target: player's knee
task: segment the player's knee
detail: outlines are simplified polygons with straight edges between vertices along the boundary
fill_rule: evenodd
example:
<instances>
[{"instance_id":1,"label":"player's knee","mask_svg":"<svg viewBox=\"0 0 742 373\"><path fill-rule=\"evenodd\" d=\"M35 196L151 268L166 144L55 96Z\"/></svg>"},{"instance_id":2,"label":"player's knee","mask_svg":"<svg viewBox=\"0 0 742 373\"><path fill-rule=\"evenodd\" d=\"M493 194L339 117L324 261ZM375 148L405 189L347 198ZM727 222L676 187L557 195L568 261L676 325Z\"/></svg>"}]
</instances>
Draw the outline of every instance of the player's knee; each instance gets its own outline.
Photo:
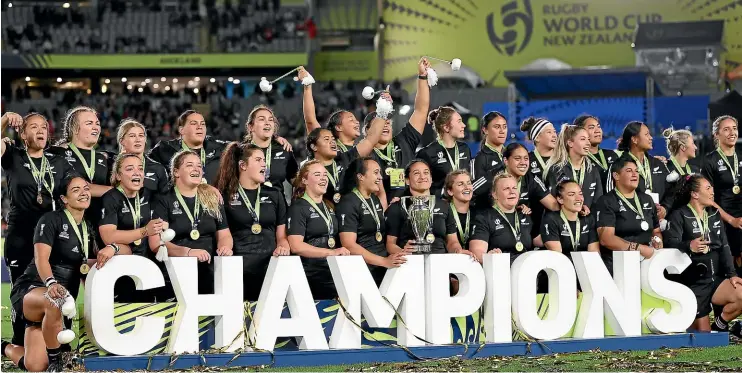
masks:
<instances>
[{"instance_id":1,"label":"player's knee","mask_svg":"<svg viewBox=\"0 0 742 373\"><path fill-rule=\"evenodd\" d=\"M34 359L30 360L24 360L25 367L27 371L32 372L42 372L46 370L48 366L48 362L46 359L40 360L42 359Z\"/></svg>"}]
</instances>

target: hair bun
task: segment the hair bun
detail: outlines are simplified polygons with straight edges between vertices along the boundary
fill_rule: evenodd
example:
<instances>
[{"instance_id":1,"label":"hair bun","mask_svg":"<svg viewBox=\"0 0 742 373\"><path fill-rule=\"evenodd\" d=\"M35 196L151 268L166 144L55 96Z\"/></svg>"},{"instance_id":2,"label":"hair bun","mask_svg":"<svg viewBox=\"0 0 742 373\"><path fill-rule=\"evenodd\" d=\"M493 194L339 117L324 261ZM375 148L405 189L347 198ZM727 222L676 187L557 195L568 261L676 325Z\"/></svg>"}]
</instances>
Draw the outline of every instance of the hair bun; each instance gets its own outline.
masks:
<instances>
[{"instance_id":1,"label":"hair bun","mask_svg":"<svg viewBox=\"0 0 742 373\"><path fill-rule=\"evenodd\" d=\"M673 127L670 127L662 131L662 136L667 139L669 139L673 133L674 131Z\"/></svg>"},{"instance_id":2,"label":"hair bun","mask_svg":"<svg viewBox=\"0 0 742 373\"><path fill-rule=\"evenodd\" d=\"M523 121L520 127L520 130L524 132L529 132L530 130L536 122L537 121L535 117L529 117Z\"/></svg>"},{"instance_id":3,"label":"hair bun","mask_svg":"<svg viewBox=\"0 0 742 373\"><path fill-rule=\"evenodd\" d=\"M438 108L431 111L428 115L428 122L430 123L434 123L440 113L440 107L438 107Z\"/></svg>"}]
</instances>

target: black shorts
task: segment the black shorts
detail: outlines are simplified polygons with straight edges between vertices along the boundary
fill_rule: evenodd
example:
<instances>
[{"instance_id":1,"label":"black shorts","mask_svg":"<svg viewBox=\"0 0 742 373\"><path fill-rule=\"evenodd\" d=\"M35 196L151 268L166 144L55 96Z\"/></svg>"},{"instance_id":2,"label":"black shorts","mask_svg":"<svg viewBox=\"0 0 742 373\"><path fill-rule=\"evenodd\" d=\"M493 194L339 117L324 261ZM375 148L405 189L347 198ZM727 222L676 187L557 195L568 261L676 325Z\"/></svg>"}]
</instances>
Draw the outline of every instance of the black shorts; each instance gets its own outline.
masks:
<instances>
[{"instance_id":1,"label":"black shorts","mask_svg":"<svg viewBox=\"0 0 742 373\"><path fill-rule=\"evenodd\" d=\"M697 301L697 308L696 319L701 318L709 315L712 310L712 298L715 292L725 279L725 278L716 276L712 279L708 278L685 284L688 287L693 291Z\"/></svg>"}]
</instances>

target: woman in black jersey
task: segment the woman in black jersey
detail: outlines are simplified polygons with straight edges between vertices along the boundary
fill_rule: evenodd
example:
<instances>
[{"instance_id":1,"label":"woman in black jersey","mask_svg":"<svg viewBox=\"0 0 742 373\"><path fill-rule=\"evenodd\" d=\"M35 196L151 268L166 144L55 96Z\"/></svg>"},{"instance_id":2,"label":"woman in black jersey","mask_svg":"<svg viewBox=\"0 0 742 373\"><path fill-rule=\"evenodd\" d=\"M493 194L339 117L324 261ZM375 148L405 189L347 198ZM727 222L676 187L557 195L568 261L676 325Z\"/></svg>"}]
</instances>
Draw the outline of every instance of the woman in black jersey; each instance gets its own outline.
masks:
<instances>
[{"instance_id":1,"label":"woman in black jersey","mask_svg":"<svg viewBox=\"0 0 742 373\"><path fill-rule=\"evenodd\" d=\"M148 236L158 236L168 226L160 219L151 219L152 213L152 205L154 192L145 187L144 167L139 154L122 153L114 161L111 185L115 187L102 196L102 216L98 230L104 244L126 244L131 250L133 255L152 258L148 249ZM151 292L137 291L134 281L128 277L122 277L116 283L114 294L116 301L121 303L152 302ZM99 259L103 263L111 258L104 254Z\"/></svg>"},{"instance_id":2,"label":"woman in black jersey","mask_svg":"<svg viewBox=\"0 0 742 373\"><path fill-rule=\"evenodd\" d=\"M57 334L65 328L61 310L68 292L72 297L77 298L81 278L89 272L90 259L95 257L96 248L93 228L84 218L84 212L90 206L91 196L89 183L80 176L71 176L62 180L59 189L61 204L58 210L45 213L38 222L34 235L34 260L15 284L10 297L15 314L26 323L25 343L24 347L2 343L3 354L8 357L23 370L36 371L58 371L62 371L61 346L57 339ZM119 249L107 246L108 251Z\"/></svg>"},{"instance_id":3,"label":"woman in black jersey","mask_svg":"<svg viewBox=\"0 0 742 373\"><path fill-rule=\"evenodd\" d=\"M183 150L190 150L199 155L200 161L203 168L203 173L202 182L212 184L219 168L219 162L221 154L226 144L224 141L215 139L206 135L207 126L203 115L193 110L185 110L178 118L176 124L177 130L180 138L160 141L150 152L150 157L161 164L165 165L169 165L175 154Z\"/></svg>"},{"instance_id":4,"label":"woman in black jersey","mask_svg":"<svg viewBox=\"0 0 742 373\"><path fill-rule=\"evenodd\" d=\"M256 301L259 296L271 256L290 255L286 231L286 219L287 209L285 197L279 189L265 184L267 172L266 156L259 147L242 143L233 142L228 145L222 156L217 182L217 187L225 199L225 214L234 242L234 255L243 256L243 294L245 300Z\"/></svg>"},{"instance_id":5,"label":"woman in black jersey","mask_svg":"<svg viewBox=\"0 0 742 373\"><path fill-rule=\"evenodd\" d=\"M649 258L653 255L654 249L662 247L662 234L660 230L657 208L651 196L640 192L638 186L641 182L637 164L632 158L622 156L611 166L612 182L615 188L601 197L596 203L593 209L596 219L601 255L609 272L613 274L613 251L639 251L644 258Z\"/></svg>"},{"instance_id":6,"label":"woman in black jersey","mask_svg":"<svg viewBox=\"0 0 742 373\"><path fill-rule=\"evenodd\" d=\"M583 128L570 125L564 125L559 135L554 155L547 163L547 168L544 172L547 186L554 187L559 180L566 178L576 181L582 188L584 199L583 214L588 215L593 202L603 195L603 185L598 168L589 161L587 157L590 152L590 142L587 131Z\"/></svg>"},{"instance_id":7,"label":"woman in black jersey","mask_svg":"<svg viewBox=\"0 0 742 373\"><path fill-rule=\"evenodd\" d=\"M142 124L131 118L127 118L122 120L118 127L117 138L120 154L135 154L142 160L144 176L143 183L143 187L154 193L164 193L168 188L169 182L166 167L170 164L161 164L155 161L145 154L147 139L146 129Z\"/></svg>"},{"instance_id":8,"label":"woman in black jersey","mask_svg":"<svg viewBox=\"0 0 742 373\"><path fill-rule=\"evenodd\" d=\"M462 249L467 250L471 233L472 220L474 215L471 203L473 195L473 186L470 174L465 170L456 170L447 175L444 185L449 206L450 213L453 218L456 225L458 239Z\"/></svg>"},{"instance_id":9,"label":"woman in black jersey","mask_svg":"<svg viewBox=\"0 0 742 373\"><path fill-rule=\"evenodd\" d=\"M101 196L111 189L110 182L111 165L113 161L106 152L98 151L94 149L99 139L101 128L97 113L94 109L83 106L79 106L70 110L66 115L63 125L63 137L57 145L48 149L52 153L64 157L72 166L77 173L89 182L92 199L90 208L86 210L86 219L96 228L99 224L100 218ZM97 243L102 247L102 240Z\"/></svg>"},{"instance_id":10,"label":"woman in black jersey","mask_svg":"<svg viewBox=\"0 0 742 373\"><path fill-rule=\"evenodd\" d=\"M542 246L541 236L532 237L531 232L534 228L531 217L520 212L516 209L519 198L516 178L507 173L501 173L494 177L492 188L492 195L494 202L493 206L479 211L475 219L469 245L469 249L481 264L483 256L486 252L500 253L510 253L511 264L520 254Z\"/></svg>"},{"instance_id":11,"label":"woman in black jersey","mask_svg":"<svg viewBox=\"0 0 742 373\"><path fill-rule=\"evenodd\" d=\"M428 122L432 123L438 137L437 141L426 146L417 153L417 157L425 162L430 166L433 182L431 188L431 194L435 196L442 196L444 186L445 176L452 171L462 169L471 170L471 152L469 146L461 140L465 137L465 125L460 114L452 107L442 106L430 112L428 116Z\"/></svg>"},{"instance_id":12,"label":"woman in black jersey","mask_svg":"<svg viewBox=\"0 0 742 373\"><path fill-rule=\"evenodd\" d=\"M603 189L605 191L608 178L609 178L609 170L612 163L620 156L613 150L600 148L603 138L603 133L599 119L594 116L585 114L575 118L572 124L577 127L583 128L587 131L590 144L590 150L587 155L590 160L598 168Z\"/></svg>"},{"instance_id":13,"label":"woman in black jersey","mask_svg":"<svg viewBox=\"0 0 742 373\"><path fill-rule=\"evenodd\" d=\"M223 206L216 189L202 182L203 172L199 154L190 150L182 150L173 157L170 172L173 187L166 193L157 195L153 209L153 219L163 219L175 233L175 238L165 244L168 256L189 257L196 257L199 263L198 270L199 294L212 294L214 282L212 256L232 256L233 240L228 227ZM156 293L157 302L172 298L172 287L166 286ZM160 240L158 236L149 236L149 246L156 254L160 247ZM169 280L166 275L166 285Z\"/></svg>"},{"instance_id":14,"label":"woman in black jersey","mask_svg":"<svg viewBox=\"0 0 742 373\"><path fill-rule=\"evenodd\" d=\"M437 196L431 194L432 175L429 166L425 161L418 159L413 161L405 168L405 177L412 197L419 197L424 199L432 213L432 222L430 230L425 239L431 247L430 255L450 252L455 253L464 252L457 236L457 229L448 202ZM412 203L411 198L405 197L399 201L392 204L387 211L386 216L387 232L386 247L389 254L403 253L413 253L416 249L416 240L407 213Z\"/></svg>"},{"instance_id":15,"label":"woman in black jersey","mask_svg":"<svg viewBox=\"0 0 742 373\"><path fill-rule=\"evenodd\" d=\"M529 117L521 124L520 129L527 134L527 139L533 142L535 146L534 150L528 155L531 161L529 171L543 180L543 173L550 158L554 153L557 142L557 133L553 124L544 118L539 118Z\"/></svg>"},{"instance_id":16,"label":"woman in black jersey","mask_svg":"<svg viewBox=\"0 0 742 373\"><path fill-rule=\"evenodd\" d=\"M428 126L426 122L430 99L430 88L427 83L427 69L430 65L426 58L422 58L418 65L418 73L417 90L415 98L414 110L407 124L394 136L392 119L385 120L385 126L371 156L375 159L380 166L382 172L383 186L380 190L379 197L387 206L393 200L404 195L405 185L403 167L415 158L416 151L421 142L423 134ZM364 133L368 132L372 122L377 116L375 111L368 113L364 119Z\"/></svg>"},{"instance_id":17,"label":"woman in black jersey","mask_svg":"<svg viewBox=\"0 0 742 373\"><path fill-rule=\"evenodd\" d=\"M667 190L661 204L668 209L672 206L680 185L680 181L688 175L701 173L700 167L689 161L696 157L696 152L697 148L694 142L692 132L685 130L674 130L672 127L664 130L662 134L666 141L670 161L667 165L669 173L666 179L667 183Z\"/></svg>"},{"instance_id":18,"label":"woman in black jersey","mask_svg":"<svg viewBox=\"0 0 742 373\"><path fill-rule=\"evenodd\" d=\"M380 137L382 131L385 124L385 120L381 118L375 118L372 123L366 137L355 146L351 148L346 152L338 152L335 138L330 130L322 128L315 128L307 135L307 148L312 154L311 158L318 161L325 167L330 184L326 190L324 198L335 203L339 203L341 195L340 193L341 187L340 183L343 178L343 173L347 168L351 161L360 157L367 157L373 150Z\"/></svg>"},{"instance_id":19,"label":"woman in black jersey","mask_svg":"<svg viewBox=\"0 0 742 373\"><path fill-rule=\"evenodd\" d=\"M275 187L282 192L284 181L289 181L293 179L298 169L298 164L295 159L290 145L283 139L277 136L279 124L272 111L269 107L262 105L258 105L250 112L246 125L246 133L243 142L247 144L252 144L260 148L263 152L265 156L266 167L265 172L265 185Z\"/></svg>"},{"instance_id":20,"label":"woman in black jersey","mask_svg":"<svg viewBox=\"0 0 742 373\"><path fill-rule=\"evenodd\" d=\"M592 214L585 216L580 214L584 203L584 198L582 189L578 183L570 179L562 179L555 187L555 191L560 208L559 212L553 211L548 212L544 215L540 229L542 239L546 249L563 253L571 259L569 253L577 251L590 251L599 252L599 245L595 221Z\"/></svg>"},{"instance_id":21,"label":"woman in black jersey","mask_svg":"<svg viewBox=\"0 0 742 373\"><path fill-rule=\"evenodd\" d=\"M667 187L667 176L669 172L664 162L657 158L649 156L647 152L653 148L652 138L647 125L641 122L633 121L626 125L621 138L619 139L618 150L622 152L622 157L629 157L636 165L637 171L639 174L639 180L637 191L640 193L649 195L657 206L657 211L659 220L665 219L667 211L666 207L660 204L664 197ZM612 184L613 178L608 179L608 189L612 189L615 186Z\"/></svg>"},{"instance_id":22,"label":"woman in black jersey","mask_svg":"<svg viewBox=\"0 0 742 373\"><path fill-rule=\"evenodd\" d=\"M514 177L516 181L516 188L519 198L517 205L519 209L523 212L537 211L542 205L546 210L557 211L559 208L557 202L544 183L537 175L528 172L529 162L529 155L524 145L517 143L511 143L504 149L503 158L505 164L505 168L504 172ZM488 207L492 205L490 200L492 187L489 185L490 195L487 203L481 207ZM540 221L540 216L532 216L533 220Z\"/></svg>"},{"instance_id":23,"label":"woman in black jersey","mask_svg":"<svg viewBox=\"0 0 742 373\"><path fill-rule=\"evenodd\" d=\"M330 131L334 139L335 147L338 154L346 153L356 145L355 142L360 136L360 123L353 113L347 110L336 110L330 115L324 128ZM303 85L303 112L306 129L308 134L322 127L317 119L311 85ZM303 67L299 67L298 74L298 80L301 81L310 74ZM368 156L366 153L363 157Z\"/></svg>"},{"instance_id":24,"label":"woman in black jersey","mask_svg":"<svg viewBox=\"0 0 742 373\"><path fill-rule=\"evenodd\" d=\"M66 174L74 172L71 165L62 157L45 152L49 134L47 120L39 114L32 113L23 118L14 113L6 113L2 118L2 133L5 140L6 127L11 126L19 133L23 146L21 147L1 141L2 149L2 167L7 176L10 204L7 219L8 225L4 247L4 259L10 275L11 287L33 260L33 230L39 220L44 213L61 208L53 197ZM13 326L13 344L23 345L25 327L22 318L14 318L12 322Z\"/></svg>"},{"instance_id":25,"label":"woman in black jersey","mask_svg":"<svg viewBox=\"0 0 742 373\"><path fill-rule=\"evenodd\" d=\"M354 255L362 255L377 285L382 281L387 269L397 267L405 262L404 253L399 253L388 255L384 241L386 230L384 215L384 206L376 195L381 188L382 178L381 169L377 162L371 158L359 158L351 163L343 182L343 196L336 209L336 215L339 221L339 231L340 243Z\"/></svg>"},{"instance_id":26,"label":"woman in black jersey","mask_svg":"<svg viewBox=\"0 0 742 373\"><path fill-rule=\"evenodd\" d=\"M669 228L665 232L667 246L675 248L690 256L693 263L679 275L670 275L669 277L689 287L695 294L698 305L696 317L691 329L703 331L728 331L738 338L742 338L742 323L738 322L730 327L730 322L742 314L742 279L736 275L732 256L726 237L721 215L714 206L714 189L710 182L698 173L682 177L680 187L669 218L670 222ZM710 325L708 316L712 310L712 303L715 307L715 322Z\"/></svg>"},{"instance_id":27,"label":"woman in black jersey","mask_svg":"<svg viewBox=\"0 0 742 373\"><path fill-rule=\"evenodd\" d=\"M712 130L717 148L706 155L702 173L710 181L714 188L715 201L725 223L726 236L734 258L738 274L742 274L742 230L742 193L740 193L742 186L739 179L742 168L740 152L735 147L738 137L738 124L736 119L730 116L722 116L713 121Z\"/></svg>"},{"instance_id":28,"label":"woman in black jersey","mask_svg":"<svg viewBox=\"0 0 742 373\"><path fill-rule=\"evenodd\" d=\"M478 153L475 158L472 169L472 176L475 180L473 184L475 196L475 204L485 206L489 205L491 185L493 179L495 175L504 169L503 157L504 145L507 140L507 121L502 113L495 111L491 111L482 118L483 125L482 130L483 139Z\"/></svg>"},{"instance_id":29,"label":"woman in black jersey","mask_svg":"<svg viewBox=\"0 0 742 373\"><path fill-rule=\"evenodd\" d=\"M288 211L287 227L288 237L291 253L301 257L305 273L314 299L335 299L337 293L326 258L330 256L350 255L349 251L338 242L338 221L331 202L323 198L329 183L327 171L318 160L311 160L302 165L293 183L293 201Z\"/></svg>"}]
</instances>

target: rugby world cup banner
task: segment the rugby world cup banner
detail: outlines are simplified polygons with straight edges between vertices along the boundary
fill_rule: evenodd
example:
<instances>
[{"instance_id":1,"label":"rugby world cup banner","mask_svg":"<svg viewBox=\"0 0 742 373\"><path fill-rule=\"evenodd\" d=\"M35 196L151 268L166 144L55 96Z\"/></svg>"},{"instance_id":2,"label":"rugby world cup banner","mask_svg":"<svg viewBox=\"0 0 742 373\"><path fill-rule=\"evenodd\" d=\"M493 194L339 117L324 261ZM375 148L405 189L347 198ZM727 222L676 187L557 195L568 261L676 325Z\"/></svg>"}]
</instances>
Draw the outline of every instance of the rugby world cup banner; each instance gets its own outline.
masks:
<instances>
[{"instance_id":1,"label":"rugby world cup banner","mask_svg":"<svg viewBox=\"0 0 742 373\"><path fill-rule=\"evenodd\" d=\"M559 252L539 251L522 254L511 263L509 254L486 254L483 266L464 254L415 255L399 268L389 270L380 286L376 285L361 256L331 257L327 259L339 295L337 301L314 302L299 256L272 258L258 302L242 303L242 257L215 257L215 294L198 294L196 258L171 258L165 263L178 303L133 305L114 305L113 286L121 276L132 276L140 290L164 286L164 278L154 262L138 256L114 257L102 270L91 270L85 287L84 320L85 333L80 340L80 350L85 354L139 355L157 353L179 354L207 350L223 352L248 351L270 351L289 348L305 350L350 349L389 343L408 347L460 343L508 343L517 340L551 340L565 338L602 338L608 335L632 337L648 333L657 334L683 332L695 319L696 301L693 292L685 286L665 279L664 272L681 273L692 261L676 249L662 249L649 260L641 260L639 252L614 252L613 277L606 268L598 252L572 253L572 260ZM537 275L544 270L549 277L549 296L537 296ZM458 294L450 295L449 280L454 273L460 282ZM581 298L577 294L578 277L582 291Z\"/></svg>"},{"instance_id":2,"label":"rugby world cup banner","mask_svg":"<svg viewBox=\"0 0 742 373\"><path fill-rule=\"evenodd\" d=\"M499 86L507 85L502 71L519 69L539 59L554 58L576 67L607 65L617 67L635 66L635 57L631 45L634 31L638 23L651 23L708 20L724 20L726 56L727 64L731 67L739 65L742 60L742 5L739 1L653 0L623 0L617 1L595 0L572 1L558 0L477 0L442 2L410 0L383 0L383 17L385 21L384 80L389 81L410 76L409 63L427 55L446 59L459 58L463 60L463 70L469 69L484 80Z\"/></svg>"}]
</instances>

